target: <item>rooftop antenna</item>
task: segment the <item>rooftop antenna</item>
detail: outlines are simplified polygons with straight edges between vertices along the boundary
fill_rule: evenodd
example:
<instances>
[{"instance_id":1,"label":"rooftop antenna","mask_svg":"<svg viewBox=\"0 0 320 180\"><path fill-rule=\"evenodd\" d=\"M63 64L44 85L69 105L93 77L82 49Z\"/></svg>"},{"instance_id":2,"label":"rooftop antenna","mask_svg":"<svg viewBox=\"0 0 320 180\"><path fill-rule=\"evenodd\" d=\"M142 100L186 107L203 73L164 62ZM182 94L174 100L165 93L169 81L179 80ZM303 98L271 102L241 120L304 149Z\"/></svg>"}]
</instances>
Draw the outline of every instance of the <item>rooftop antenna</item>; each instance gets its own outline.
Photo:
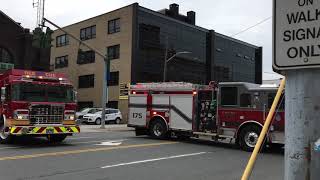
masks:
<instances>
[{"instance_id":1,"label":"rooftop antenna","mask_svg":"<svg viewBox=\"0 0 320 180\"><path fill-rule=\"evenodd\" d=\"M42 30L44 26L44 20L43 22L45 7L45 0L33 0L33 8L37 8L37 16L36 27L40 27Z\"/></svg>"}]
</instances>

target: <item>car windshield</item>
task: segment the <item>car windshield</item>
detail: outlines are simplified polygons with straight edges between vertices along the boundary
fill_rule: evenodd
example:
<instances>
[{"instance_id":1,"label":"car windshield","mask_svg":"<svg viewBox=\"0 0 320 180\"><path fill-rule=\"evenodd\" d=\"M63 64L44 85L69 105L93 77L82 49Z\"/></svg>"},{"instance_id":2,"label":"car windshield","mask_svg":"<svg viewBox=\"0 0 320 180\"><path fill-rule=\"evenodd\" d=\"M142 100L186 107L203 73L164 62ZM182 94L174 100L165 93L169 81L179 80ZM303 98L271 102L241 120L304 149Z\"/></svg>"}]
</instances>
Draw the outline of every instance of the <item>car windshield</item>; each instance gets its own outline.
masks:
<instances>
[{"instance_id":1,"label":"car windshield","mask_svg":"<svg viewBox=\"0 0 320 180\"><path fill-rule=\"evenodd\" d=\"M88 111L88 113L93 114L99 111L98 109L92 109Z\"/></svg>"},{"instance_id":2,"label":"car windshield","mask_svg":"<svg viewBox=\"0 0 320 180\"><path fill-rule=\"evenodd\" d=\"M16 84L12 85L12 100L15 101L27 101L46 102L74 102L74 95L73 88L70 86L51 86L39 84L23 83L19 84Z\"/></svg>"},{"instance_id":3,"label":"car windshield","mask_svg":"<svg viewBox=\"0 0 320 180\"><path fill-rule=\"evenodd\" d=\"M89 111L89 108L84 108L80 110L81 113L85 113Z\"/></svg>"}]
</instances>

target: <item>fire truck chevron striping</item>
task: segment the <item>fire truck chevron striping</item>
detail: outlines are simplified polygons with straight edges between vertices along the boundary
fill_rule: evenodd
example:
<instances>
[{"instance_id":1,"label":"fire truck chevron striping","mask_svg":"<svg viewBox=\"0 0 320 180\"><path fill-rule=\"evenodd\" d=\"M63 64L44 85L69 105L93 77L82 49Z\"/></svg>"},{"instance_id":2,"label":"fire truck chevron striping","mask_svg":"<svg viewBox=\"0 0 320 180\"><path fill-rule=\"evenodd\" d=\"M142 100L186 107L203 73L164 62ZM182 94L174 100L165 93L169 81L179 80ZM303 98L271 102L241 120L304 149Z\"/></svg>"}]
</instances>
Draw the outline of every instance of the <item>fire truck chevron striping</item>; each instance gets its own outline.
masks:
<instances>
[{"instance_id":1,"label":"fire truck chevron striping","mask_svg":"<svg viewBox=\"0 0 320 180\"><path fill-rule=\"evenodd\" d=\"M172 135L182 138L186 138L190 137L216 140L228 138L235 141L243 149L247 151L253 150L277 89L277 85L261 85L249 83L237 82L225 82L217 84L213 82L208 85L198 85L189 83L175 82L170 82L166 83L141 83L129 86L131 87L129 98L129 127L134 127L137 135L141 135L148 134L157 138L163 138ZM269 132L267 140L268 143L284 143L284 107L282 103L278 108Z\"/></svg>"},{"instance_id":2,"label":"fire truck chevron striping","mask_svg":"<svg viewBox=\"0 0 320 180\"><path fill-rule=\"evenodd\" d=\"M32 134L45 134L52 129L54 134L57 134L62 133L60 134L69 133L78 133L80 132L80 128L78 126L72 127L73 126L67 127L62 126L58 127L49 127L51 126L45 127L26 127L22 126L20 127L14 126L16 127L8 128L10 129L10 133L15 135Z\"/></svg>"},{"instance_id":3,"label":"fire truck chevron striping","mask_svg":"<svg viewBox=\"0 0 320 180\"><path fill-rule=\"evenodd\" d=\"M49 141L56 142L61 142L68 136L80 132L80 128L75 122L75 113L76 109L75 94L73 87L64 74L57 73L23 70L12 69L0 74L1 99L0 116L0 142L2 143L9 142L13 136L24 135L35 135L48 137Z\"/></svg>"}]
</instances>

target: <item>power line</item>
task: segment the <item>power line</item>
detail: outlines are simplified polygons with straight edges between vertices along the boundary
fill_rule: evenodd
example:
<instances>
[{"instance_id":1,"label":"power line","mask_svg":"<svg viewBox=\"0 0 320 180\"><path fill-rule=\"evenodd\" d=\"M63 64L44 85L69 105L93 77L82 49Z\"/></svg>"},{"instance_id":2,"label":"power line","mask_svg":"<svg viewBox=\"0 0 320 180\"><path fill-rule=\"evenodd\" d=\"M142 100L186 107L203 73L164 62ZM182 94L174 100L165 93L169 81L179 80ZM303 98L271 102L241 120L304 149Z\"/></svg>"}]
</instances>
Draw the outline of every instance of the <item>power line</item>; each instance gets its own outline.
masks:
<instances>
[{"instance_id":1,"label":"power line","mask_svg":"<svg viewBox=\"0 0 320 180\"><path fill-rule=\"evenodd\" d=\"M230 36L232 37L236 36L253 28L267 21L273 17L271 16L267 18L266 18L252 26L249 27L239 32L232 35Z\"/></svg>"}]
</instances>

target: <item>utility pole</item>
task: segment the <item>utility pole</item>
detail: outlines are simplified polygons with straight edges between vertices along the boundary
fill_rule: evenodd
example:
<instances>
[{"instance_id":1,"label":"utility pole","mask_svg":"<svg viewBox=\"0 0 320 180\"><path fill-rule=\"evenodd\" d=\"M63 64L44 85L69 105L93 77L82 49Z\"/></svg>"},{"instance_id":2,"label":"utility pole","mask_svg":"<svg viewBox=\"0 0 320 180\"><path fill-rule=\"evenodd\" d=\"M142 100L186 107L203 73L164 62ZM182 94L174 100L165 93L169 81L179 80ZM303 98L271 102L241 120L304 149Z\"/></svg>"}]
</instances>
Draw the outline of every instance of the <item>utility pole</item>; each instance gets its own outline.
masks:
<instances>
[{"instance_id":1,"label":"utility pole","mask_svg":"<svg viewBox=\"0 0 320 180\"><path fill-rule=\"evenodd\" d=\"M319 83L320 75L320 69L306 69L304 70L293 70L287 71L287 83L285 91L286 96L285 117L286 122L285 129L286 134L285 135L286 142L285 147L285 180L316 180L320 179L320 146L316 143L320 137L320 81Z\"/></svg>"},{"instance_id":2,"label":"utility pole","mask_svg":"<svg viewBox=\"0 0 320 180\"><path fill-rule=\"evenodd\" d=\"M72 34L66 31L54 23L47 19L43 17L42 23L44 27L45 22L47 22L61 31L69 36L82 44L91 50L95 51L96 54L100 56L104 59L104 71L102 80L103 90L101 102L102 102L102 107L101 124L101 128L105 128L105 118L106 108L106 104L108 101L108 88L107 84L109 65L110 67L110 61L106 55L90 45L83 41L78 38Z\"/></svg>"},{"instance_id":3,"label":"utility pole","mask_svg":"<svg viewBox=\"0 0 320 180\"><path fill-rule=\"evenodd\" d=\"M163 78L163 82L166 82L167 66L167 62L168 50L168 36L166 36L166 40L165 55L164 63Z\"/></svg>"},{"instance_id":4,"label":"utility pole","mask_svg":"<svg viewBox=\"0 0 320 180\"><path fill-rule=\"evenodd\" d=\"M167 63L177 56L177 55L182 54L188 54L192 52L184 51L178 52L173 55L169 58L168 57L168 36L166 36L166 40L165 55L164 63L163 76L163 82L166 82L167 80Z\"/></svg>"}]
</instances>

